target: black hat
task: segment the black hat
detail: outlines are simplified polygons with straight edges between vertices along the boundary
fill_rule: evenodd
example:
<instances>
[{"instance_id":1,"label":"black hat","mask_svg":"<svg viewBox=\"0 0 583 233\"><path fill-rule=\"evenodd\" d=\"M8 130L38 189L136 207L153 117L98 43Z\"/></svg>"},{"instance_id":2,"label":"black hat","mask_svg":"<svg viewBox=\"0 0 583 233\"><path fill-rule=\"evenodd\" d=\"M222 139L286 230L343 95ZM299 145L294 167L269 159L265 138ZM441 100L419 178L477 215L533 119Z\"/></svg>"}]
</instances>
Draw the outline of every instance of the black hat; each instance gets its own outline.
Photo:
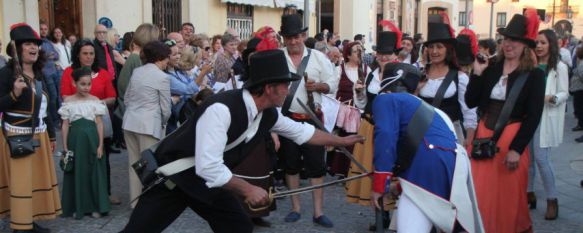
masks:
<instances>
[{"instance_id":1,"label":"black hat","mask_svg":"<svg viewBox=\"0 0 583 233\"><path fill-rule=\"evenodd\" d=\"M398 41L398 36L396 32L388 31L382 31L384 32L379 32L377 36L377 43L375 51L378 53L383 54L389 54L398 52L403 48L397 48L400 41Z\"/></svg>"},{"instance_id":2,"label":"black hat","mask_svg":"<svg viewBox=\"0 0 583 233\"><path fill-rule=\"evenodd\" d=\"M457 44L455 49L457 58L458 64L463 65L468 65L473 63L475 59L475 56L472 51L471 38L467 35L458 35L457 40Z\"/></svg>"},{"instance_id":3,"label":"black hat","mask_svg":"<svg viewBox=\"0 0 583 233\"><path fill-rule=\"evenodd\" d=\"M428 22L428 37L426 42L424 42L424 45L437 42L445 43L449 43L454 45L456 44L456 40L452 33L450 29L450 25L443 23L434 23L430 22L429 24Z\"/></svg>"},{"instance_id":4,"label":"black hat","mask_svg":"<svg viewBox=\"0 0 583 233\"><path fill-rule=\"evenodd\" d=\"M40 37L37 32L32 29L29 24L23 23L19 23L11 26L10 33L10 38L17 43L27 42L28 41L36 43L37 45L41 45L42 41Z\"/></svg>"},{"instance_id":5,"label":"black hat","mask_svg":"<svg viewBox=\"0 0 583 233\"><path fill-rule=\"evenodd\" d=\"M288 67L286 58L283 51L278 49L273 49L275 50L260 51L250 57L249 75L249 79L244 83L243 88L248 89L262 84L278 82L289 82L301 79L301 77L290 72Z\"/></svg>"},{"instance_id":6,"label":"black hat","mask_svg":"<svg viewBox=\"0 0 583 233\"><path fill-rule=\"evenodd\" d=\"M507 27L497 29L497 32L505 37L511 38L525 42L528 46L532 48L536 47L535 37L536 39L536 34L535 32L534 37L530 36L529 38L529 31L530 28L528 24L537 23L535 31L538 31L538 15L536 15L537 19L535 20L531 20L525 16L519 14L515 14L512 19L508 22ZM529 22L531 21L537 21L535 22Z\"/></svg>"},{"instance_id":7,"label":"black hat","mask_svg":"<svg viewBox=\"0 0 583 233\"><path fill-rule=\"evenodd\" d=\"M283 15L281 19L281 25L279 34L284 37L289 36L293 36L307 31L308 27L303 28L303 21L300 15L298 14L292 14L288 15Z\"/></svg>"},{"instance_id":8,"label":"black hat","mask_svg":"<svg viewBox=\"0 0 583 233\"><path fill-rule=\"evenodd\" d=\"M400 92L404 91L401 87L406 88L406 91L410 93L414 93L416 91L418 83L421 81L422 73L416 67L410 64L402 63L387 63L384 69L381 81L381 93L391 89L391 92Z\"/></svg>"}]
</instances>

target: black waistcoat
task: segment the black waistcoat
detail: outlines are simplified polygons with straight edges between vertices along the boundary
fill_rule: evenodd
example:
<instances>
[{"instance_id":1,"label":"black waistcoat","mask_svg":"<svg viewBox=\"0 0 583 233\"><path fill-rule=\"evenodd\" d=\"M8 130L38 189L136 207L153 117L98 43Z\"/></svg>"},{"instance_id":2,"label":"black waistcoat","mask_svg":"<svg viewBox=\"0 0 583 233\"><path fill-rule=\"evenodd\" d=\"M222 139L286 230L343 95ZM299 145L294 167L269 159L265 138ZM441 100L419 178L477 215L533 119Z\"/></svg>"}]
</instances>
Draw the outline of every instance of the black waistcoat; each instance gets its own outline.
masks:
<instances>
[{"instance_id":1,"label":"black waistcoat","mask_svg":"<svg viewBox=\"0 0 583 233\"><path fill-rule=\"evenodd\" d=\"M196 129L198 120L208 107L216 103L221 103L225 105L229 108L231 119L231 123L227 132L227 144L231 143L244 133L248 126L247 112L242 95L242 90L238 89L225 92L211 96L200 106L196 109L193 116L182 126L174 133L165 138L156 151L156 157L161 165L183 158L195 155ZM271 129L277 120L278 114L276 108L271 108L263 111L263 116L259 124L258 131L248 143L244 141L234 148L223 153L223 159L226 166L231 169L238 165L260 141L265 139ZM205 202L212 202L213 198L224 190L220 188L208 188L205 184L204 180L195 174L195 169L193 168L174 175L170 177L180 188L191 196Z\"/></svg>"},{"instance_id":2,"label":"black waistcoat","mask_svg":"<svg viewBox=\"0 0 583 233\"><path fill-rule=\"evenodd\" d=\"M462 115L461 105L458 99L459 91L458 85L459 81L459 79L458 75L455 75L452 83L454 84L456 88L456 92L451 97L442 99L440 106L435 106L447 114L450 119L454 122L463 119L463 113ZM432 98L424 97L420 95L418 96L427 103L432 104L434 99L434 97Z\"/></svg>"}]
</instances>

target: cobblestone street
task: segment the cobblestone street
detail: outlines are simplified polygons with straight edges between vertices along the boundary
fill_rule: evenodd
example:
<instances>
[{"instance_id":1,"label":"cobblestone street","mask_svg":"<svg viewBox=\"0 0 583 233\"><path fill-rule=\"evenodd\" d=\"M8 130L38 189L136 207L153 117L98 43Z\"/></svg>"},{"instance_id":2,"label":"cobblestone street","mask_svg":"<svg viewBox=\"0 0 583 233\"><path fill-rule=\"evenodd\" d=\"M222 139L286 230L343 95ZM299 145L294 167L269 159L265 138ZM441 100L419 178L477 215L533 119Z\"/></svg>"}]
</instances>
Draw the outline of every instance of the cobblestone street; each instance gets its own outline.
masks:
<instances>
[{"instance_id":1,"label":"cobblestone street","mask_svg":"<svg viewBox=\"0 0 583 233\"><path fill-rule=\"evenodd\" d=\"M538 198L538 208L530 212L533 223L534 231L538 233L562 232L566 233L583 232L583 190L579 183L583 178L583 144L577 144L573 139L581 135L581 132L573 133L570 129L575 125L573 116L570 112L566 117L565 134L564 143L558 148L552 151L554 168L557 178L556 182L560 195L559 199L560 209L559 219L552 221L543 220L546 207L541 181L538 175L536 182L536 191ZM256 228L256 232L291 232L313 233L336 232L341 233L368 232L368 225L374 221L374 213L370 207L346 203L344 188L339 186L325 188L325 196L324 212L335 224L334 228L323 228L312 223L311 194L302 194L302 218L296 223L285 223L283 219L290 209L290 199L277 200L277 210L267 218L272 224L272 228ZM122 199L122 205L114 206L108 216L97 219L87 216L81 220L75 220L71 218L59 218L53 221L46 221L40 223L52 229L52 232L63 233L85 233L118 232L126 225L131 212L128 203L127 155L125 151L121 154L115 154L111 155L113 193ZM173 233L185 233L194 232L201 233L212 232L205 221L188 209L164 232ZM0 223L0 232L11 232L5 220ZM59 177L63 176L58 170ZM573 105L569 104L569 109Z\"/></svg>"}]
</instances>

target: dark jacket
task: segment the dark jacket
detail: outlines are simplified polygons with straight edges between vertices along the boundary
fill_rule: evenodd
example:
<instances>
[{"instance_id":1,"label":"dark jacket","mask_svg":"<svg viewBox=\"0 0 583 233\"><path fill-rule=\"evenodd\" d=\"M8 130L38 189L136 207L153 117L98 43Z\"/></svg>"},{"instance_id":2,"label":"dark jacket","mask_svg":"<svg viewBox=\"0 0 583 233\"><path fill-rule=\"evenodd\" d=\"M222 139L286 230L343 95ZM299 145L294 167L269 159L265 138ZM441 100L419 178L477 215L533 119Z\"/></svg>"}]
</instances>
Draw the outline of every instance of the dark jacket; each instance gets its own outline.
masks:
<instances>
[{"instance_id":1,"label":"dark jacket","mask_svg":"<svg viewBox=\"0 0 583 233\"><path fill-rule=\"evenodd\" d=\"M109 71L108 69L106 57L106 53L104 48L101 44L96 38L93 42L95 46L95 58L98 63L98 66L104 69L105 70ZM113 47L107 43L107 48L114 68L115 70L115 63L113 51ZM116 77L111 77L115 79L118 75L118 74L114 69L113 73L114 72Z\"/></svg>"},{"instance_id":2,"label":"dark jacket","mask_svg":"<svg viewBox=\"0 0 583 233\"><path fill-rule=\"evenodd\" d=\"M16 97L12 94L13 84L15 80L13 71L11 67L5 65L0 71L0 112L11 112L32 115L38 119L40 105L42 98L40 95L34 95L32 90L30 87L24 90L20 96ZM3 115L4 120L11 125L23 127L31 127L32 123L31 118L25 118ZM43 120L47 126L47 130L51 141L56 140L54 127L52 123L53 121L49 114L44 114L47 116L43 118ZM43 92L48 102L47 85L46 85L41 71L35 71L35 77L41 79ZM37 127L39 123L37 119L35 123ZM49 104L47 108L55 107ZM46 112L51 112L48 108Z\"/></svg>"},{"instance_id":3,"label":"dark jacket","mask_svg":"<svg viewBox=\"0 0 583 233\"><path fill-rule=\"evenodd\" d=\"M522 154L522 153L531 140L540 122L543 109L545 92L545 83L544 72L536 68L531 71L523 88L519 95L510 117L511 119L521 121L522 125L510 145L510 149ZM471 75L465 96L466 105L470 108L478 107L478 111L481 117L491 101L490 96L493 88L500 79L502 75L504 62L502 61L491 65L485 69L481 76ZM507 94L509 93L513 85L521 72L516 70L509 74L507 89Z\"/></svg>"}]
</instances>

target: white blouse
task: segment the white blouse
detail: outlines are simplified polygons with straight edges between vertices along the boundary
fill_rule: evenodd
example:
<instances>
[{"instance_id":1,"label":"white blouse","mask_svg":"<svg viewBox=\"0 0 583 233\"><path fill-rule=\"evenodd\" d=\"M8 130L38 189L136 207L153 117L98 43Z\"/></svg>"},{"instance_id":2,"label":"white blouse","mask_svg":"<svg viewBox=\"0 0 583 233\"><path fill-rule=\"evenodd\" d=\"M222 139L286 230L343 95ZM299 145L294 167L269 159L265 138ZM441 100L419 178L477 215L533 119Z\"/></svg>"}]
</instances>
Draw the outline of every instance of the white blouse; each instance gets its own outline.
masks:
<instances>
[{"instance_id":1,"label":"white blouse","mask_svg":"<svg viewBox=\"0 0 583 233\"><path fill-rule=\"evenodd\" d=\"M373 77L369 84L366 88L368 92L373 94L377 94L379 93L381 88L380 83L381 85L380 74L380 69L378 68L373 71L372 72ZM364 109L367 104L368 100L366 94L365 94L358 96L355 100L355 104L357 108ZM370 73L367 73L367 79L369 74Z\"/></svg>"},{"instance_id":2,"label":"white blouse","mask_svg":"<svg viewBox=\"0 0 583 233\"><path fill-rule=\"evenodd\" d=\"M475 108L471 109L468 108L465 102L465 94L467 86L469 82L469 78L466 74L462 72L458 72L458 84L456 88L455 82L452 82L444 94L444 98L449 98L453 96L458 90L458 101L460 104L463 116L464 122L463 120L464 128L477 128L477 114ZM446 76L435 79L428 79L428 80L424 87L420 90L419 95L425 98L434 98L445 77Z\"/></svg>"},{"instance_id":3,"label":"white blouse","mask_svg":"<svg viewBox=\"0 0 583 233\"><path fill-rule=\"evenodd\" d=\"M491 92L490 97L491 99L504 101L506 97L506 93L508 76L507 75L503 75L498 82L494 87Z\"/></svg>"},{"instance_id":4,"label":"white blouse","mask_svg":"<svg viewBox=\"0 0 583 233\"><path fill-rule=\"evenodd\" d=\"M64 102L58 112L63 120L68 120L71 122L78 120L82 118L89 120L94 121L96 115L103 115L107 114L107 108L104 103L99 100L88 100L86 101L80 101Z\"/></svg>"}]
</instances>

